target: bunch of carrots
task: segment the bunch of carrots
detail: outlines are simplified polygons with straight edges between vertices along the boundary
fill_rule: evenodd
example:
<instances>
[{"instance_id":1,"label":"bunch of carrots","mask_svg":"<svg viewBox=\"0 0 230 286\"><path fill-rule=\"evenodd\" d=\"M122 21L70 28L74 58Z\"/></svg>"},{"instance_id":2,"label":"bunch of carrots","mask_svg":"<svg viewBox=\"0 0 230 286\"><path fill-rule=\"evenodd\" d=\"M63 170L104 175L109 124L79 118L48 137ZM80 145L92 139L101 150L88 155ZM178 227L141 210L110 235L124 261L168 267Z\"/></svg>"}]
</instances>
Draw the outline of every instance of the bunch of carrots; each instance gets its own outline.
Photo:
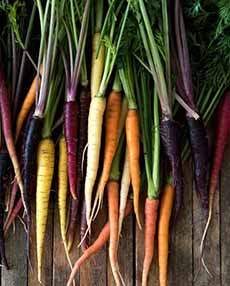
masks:
<instances>
[{"instance_id":1,"label":"bunch of carrots","mask_svg":"<svg viewBox=\"0 0 230 286\"><path fill-rule=\"evenodd\" d=\"M194 166L194 179L197 193L204 217L207 221L200 247L200 256L205 269L210 273L205 261L204 245L212 215L213 201L225 148L230 135L230 77L225 69L228 64L230 51L226 47L220 52L218 65L215 65L220 41L224 37L225 29L221 11L225 8L223 3L214 3L211 9L188 0L184 1L177 0L171 3L166 0L149 1L139 0L118 1L90 0L49 0L23 1L0 1L1 33L0 54L0 254L3 265L9 269L4 244L8 231L18 216L22 216L27 234L27 255L30 260L32 202L36 200L36 237L38 281L42 283L43 271L42 264L45 254L44 245L51 189L57 191L60 230L67 261L70 268L70 276L67 285L75 284L74 279L82 264L103 247L109 240L109 257L113 275L116 285L126 285L119 267L118 255L119 243L123 222L133 209L138 227L144 232L144 246L145 254L143 262L142 286L148 285L148 275L154 255L156 236L158 241L159 282L161 286L167 286L168 251L171 227L179 221L183 198L183 165L191 156ZM208 176L209 171L207 126L218 108L216 138L209 183ZM90 245L91 228L106 199L108 204L108 220L95 241ZM83 253L74 264L69 256L74 245L77 224L80 224L80 243ZM140 218L140 194L146 195L144 212L145 220L143 225ZM211 20L214 12L216 16L210 30L209 15ZM192 24L187 27L186 20ZM197 32L195 37L188 36Z\"/></svg>"}]
</instances>

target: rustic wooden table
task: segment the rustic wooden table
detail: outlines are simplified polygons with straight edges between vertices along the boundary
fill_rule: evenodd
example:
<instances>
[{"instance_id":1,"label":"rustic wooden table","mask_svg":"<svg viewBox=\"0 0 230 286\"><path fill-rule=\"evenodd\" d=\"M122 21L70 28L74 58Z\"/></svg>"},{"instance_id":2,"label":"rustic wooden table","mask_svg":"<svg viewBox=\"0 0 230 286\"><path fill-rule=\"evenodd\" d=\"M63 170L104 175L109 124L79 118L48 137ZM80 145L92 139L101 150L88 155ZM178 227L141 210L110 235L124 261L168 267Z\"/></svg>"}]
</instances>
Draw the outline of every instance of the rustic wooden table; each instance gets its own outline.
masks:
<instances>
[{"instance_id":1,"label":"rustic wooden table","mask_svg":"<svg viewBox=\"0 0 230 286\"><path fill-rule=\"evenodd\" d=\"M209 233L207 246L205 250L206 260L214 276L211 279L203 269L199 273L199 245L204 224L195 192L193 191L191 175L192 169L191 164L187 164L184 169L185 177L185 184L184 207L181 213L178 223L173 229L170 244L170 252L168 276L168 286L230 286L230 244L229 242L230 232L230 148L229 147L225 156L220 180L219 189L216 195L213 220ZM6 239L6 253L12 270L6 271L3 267L1 274L1 286L38 286L36 270L36 259L35 242L31 252L31 262L33 269L31 269L27 263L25 250L26 238L22 224L18 220L14 230L12 228ZM65 258L64 249L61 240L58 219L55 193L50 205L48 228L45 242L43 266L43 282L45 286L65 286L69 273L69 269ZM122 238L120 242L119 257L120 267L127 286L140 286L143 256L143 232L136 227L133 217L129 216L125 223L122 234ZM115 285L111 273L107 250L105 246L100 253L93 257L81 270L77 278L78 285L85 286L110 286ZM151 269L149 280L149 285L154 286L158 285L158 274L155 257L153 265ZM106 220L106 210L98 217L96 225L93 228L93 232L96 235ZM72 258L73 262L80 255L80 251L76 246ZM35 241L34 225L33 230L32 240Z\"/></svg>"}]
</instances>

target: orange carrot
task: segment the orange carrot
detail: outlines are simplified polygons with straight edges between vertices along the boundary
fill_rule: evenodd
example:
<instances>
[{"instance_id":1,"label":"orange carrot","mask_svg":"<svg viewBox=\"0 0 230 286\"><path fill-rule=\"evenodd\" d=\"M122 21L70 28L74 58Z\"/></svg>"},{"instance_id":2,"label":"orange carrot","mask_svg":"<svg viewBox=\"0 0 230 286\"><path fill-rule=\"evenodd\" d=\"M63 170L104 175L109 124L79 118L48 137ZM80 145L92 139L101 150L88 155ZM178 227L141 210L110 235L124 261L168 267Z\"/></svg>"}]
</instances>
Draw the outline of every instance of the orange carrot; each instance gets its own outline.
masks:
<instances>
[{"instance_id":1,"label":"orange carrot","mask_svg":"<svg viewBox=\"0 0 230 286\"><path fill-rule=\"evenodd\" d=\"M93 255L99 251L105 244L108 241L110 233L110 222L108 221L103 228L98 237L92 245L88 248L85 251L82 255L76 262L74 266L68 281L67 286L70 286L75 276L79 270L82 265ZM128 216L131 211L132 207L132 201L128 199L125 212L125 216Z\"/></svg>"},{"instance_id":2,"label":"orange carrot","mask_svg":"<svg viewBox=\"0 0 230 286\"><path fill-rule=\"evenodd\" d=\"M159 217L158 236L158 250L159 272L159 276L160 286L166 286L167 284L167 273L168 257L168 253L169 231L169 224L172 211L175 192L174 188L171 184L167 184L165 187L161 200L160 207Z\"/></svg>"},{"instance_id":3,"label":"orange carrot","mask_svg":"<svg viewBox=\"0 0 230 286\"><path fill-rule=\"evenodd\" d=\"M118 233L119 205L119 185L118 181L109 181L107 185L108 199L109 218L110 226L110 234L109 251L109 255L112 272L117 286L119 285L123 285L123 281L119 270L117 254L118 250L119 235Z\"/></svg>"},{"instance_id":4,"label":"orange carrot","mask_svg":"<svg viewBox=\"0 0 230 286\"><path fill-rule=\"evenodd\" d=\"M22 127L26 117L35 101L36 95L37 76L36 75L25 98L20 111L18 115L16 125L16 129L15 134L16 132L15 138L15 142L17 142ZM42 65L40 68L40 74L42 74ZM40 79L38 82L39 86L40 84Z\"/></svg>"},{"instance_id":5,"label":"orange carrot","mask_svg":"<svg viewBox=\"0 0 230 286\"><path fill-rule=\"evenodd\" d=\"M139 227L141 228L141 225L139 215L139 203L140 181L140 167L139 163L140 149L140 139L139 120L137 110L131 109L129 109L126 119L126 133L128 152L129 161L130 169L131 182L133 190L134 198L134 210Z\"/></svg>"},{"instance_id":6,"label":"orange carrot","mask_svg":"<svg viewBox=\"0 0 230 286\"><path fill-rule=\"evenodd\" d=\"M121 108L121 93L114 90L112 90L108 98L107 103L105 115L105 142L104 153L103 168L102 172L97 189L97 194L94 203L93 210L97 210L95 214L96 215L102 203L103 199L104 189L109 178L110 171L114 155L115 155L117 144L117 138Z\"/></svg>"},{"instance_id":7,"label":"orange carrot","mask_svg":"<svg viewBox=\"0 0 230 286\"><path fill-rule=\"evenodd\" d=\"M149 270L153 258L154 252L154 243L156 224L157 216L157 212L159 203L159 199L154 199L146 198L145 205L145 254L143 266L142 281L142 286L147 286L147 282Z\"/></svg>"}]
</instances>

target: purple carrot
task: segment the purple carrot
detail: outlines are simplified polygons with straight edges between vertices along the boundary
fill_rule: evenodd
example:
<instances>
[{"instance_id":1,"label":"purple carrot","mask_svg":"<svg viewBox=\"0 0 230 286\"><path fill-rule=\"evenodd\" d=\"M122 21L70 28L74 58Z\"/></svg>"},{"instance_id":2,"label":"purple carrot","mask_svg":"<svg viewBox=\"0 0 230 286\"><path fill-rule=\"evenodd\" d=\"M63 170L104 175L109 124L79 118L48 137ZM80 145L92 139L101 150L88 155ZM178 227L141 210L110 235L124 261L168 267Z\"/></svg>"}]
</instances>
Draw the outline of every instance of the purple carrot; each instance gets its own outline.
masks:
<instances>
[{"instance_id":1,"label":"purple carrot","mask_svg":"<svg viewBox=\"0 0 230 286\"><path fill-rule=\"evenodd\" d=\"M77 140L78 120L79 122L78 116L79 110L78 103L75 101L67 101L66 103L65 101L64 112L64 133L67 145L67 160L68 164L67 167L70 187L70 191L72 195L73 199L77 199L76 193L77 171Z\"/></svg>"},{"instance_id":2,"label":"purple carrot","mask_svg":"<svg viewBox=\"0 0 230 286\"><path fill-rule=\"evenodd\" d=\"M0 253L3 265L7 268L5 269L9 269L5 253L5 249L4 232L3 228L4 224L4 219L5 201L5 197L4 180L10 160L9 161L9 156L7 152L2 151L0 154Z\"/></svg>"},{"instance_id":3,"label":"purple carrot","mask_svg":"<svg viewBox=\"0 0 230 286\"><path fill-rule=\"evenodd\" d=\"M76 188L77 192L77 198L78 198L76 202L72 201L70 219L70 223L68 229L68 243L69 249L70 249L73 243L76 231L76 229L77 219L76 219L78 211L79 205L79 200L83 200L82 199L81 193L82 195L84 193L83 188L83 183L82 185L83 180L82 175L82 166L83 152L87 142L87 135L88 117L89 107L91 98L90 96L88 87L82 87L81 90L80 94L79 127L79 141L78 145L77 164L77 184Z\"/></svg>"},{"instance_id":4,"label":"purple carrot","mask_svg":"<svg viewBox=\"0 0 230 286\"><path fill-rule=\"evenodd\" d=\"M194 177L196 190L204 213L205 217L207 217L208 211L208 191L207 186L208 164L208 143L206 131L203 123L201 118L197 119L193 118L191 114L187 111L186 118L187 122L189 131L189 137L192 153L194 168ZM178 69L177 87L179 91L181 96L187 104L194 112L198 113L194 99L192 79L190 64L188 47L182 8L181 5L180 0L175 0L175 13L174 17L175 23L174 27L175 31L176 38L176 42L177 60L179 66Z\"/></svg>"},{"instance_id":5,"label":"purple carrot","mask_svg":"<svg viewBox=\"0 0 230 286\"><path fill-rule=\"evenodd\" d=\"M21 175L19 162L18 159L14 142L14 138L12 132L11 111L11 107L10 105L8 93L6 85L4 73L2 68L1 61L0 63L0 114L2 122L2 126L4 137L6 144L12 163L17 181L20 189L23 202L26 211L27 213L27 209L25 203L24 197L23 184Z\"/></svg>"},{"instance_id":6,"label":"purple carrot","mask_svg":"<svg viewBox=\"0 0 230 286\"><path fill-rule=\"evenodd\" d=\"M5 236L8 231L10 227L15 219L19 214L23 207L22 199L20 198L17 202L11 214L11 215L8 220L7 223L4 224L4 234Z\"/></svg>"},{"instance_id":7,"label":"purple carrot","mask_svg":"<svg viewBox=\"0 0 230 286\"><path fill-rule=\"evenodd\" d=\"M10 217L14 207L16 199L17 194L19 189L18 188L17 180L16 182L15 180L11 188L10 202L9 203L7 216L5 220L5 224L7 224L8 220Z\"/></svg>"},{"instance_id":8,"label":"purple carrot","mask_svg":"<svg viewBox=\"0 0 230 286\"><path fill-rule=\"evenodd\" d=\"M174 121L167 119L161 121L160 130L161 138L163 145L164 148L172 167L173 183L174 186L176 190L175 207L175 212L174 216L175 220L177 219L182 202L183 196L183 178L181 161L180 152L180 128L178 124Z\"/></svg>"}]
</instances>

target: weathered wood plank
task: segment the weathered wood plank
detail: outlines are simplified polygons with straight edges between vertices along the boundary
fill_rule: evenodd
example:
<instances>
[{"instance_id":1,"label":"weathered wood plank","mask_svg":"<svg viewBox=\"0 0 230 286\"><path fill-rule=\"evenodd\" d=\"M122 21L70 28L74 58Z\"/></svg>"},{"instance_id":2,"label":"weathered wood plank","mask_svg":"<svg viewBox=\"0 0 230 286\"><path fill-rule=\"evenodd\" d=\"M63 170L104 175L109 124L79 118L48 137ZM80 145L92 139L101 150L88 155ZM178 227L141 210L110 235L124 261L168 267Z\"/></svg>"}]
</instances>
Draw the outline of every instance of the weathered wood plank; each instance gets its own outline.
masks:
<instances>
[{"instance_id":1,"label":"weathered wood plank","mask_svg":"<svg viewBox=\"0 0 230 286\"><path fill-rule=\"evenodd\" d=\"M27 268L26 245L26 233L24 227L18 219L16 219L15 232L14 232L12 226L9 231L6 237L6 241L5 245L6 249L6 254L8 261L9 265L11 269L8 271L3 268L2 269L1 285L6 286L27 286Z\"/></svg>"},{"instance_id":2,"label":"weathered wood plank","mask_svg":"<svg viewBox=\"0 0 230 286\"><path fill-rule=\"evenodd\" d=\"M92 257L90 259L87 263L86 262L82 268L81 266L80 272L80 276L81 286L91 286L95 285L106 286L107 278L107 265L106 244L101 250L101 251ZM104 203L102 211L98 214L97 219L92 224L92 237L91 241L93 242L98 235L107 220L107 210Z\"/></svg>"},{"instance_id":3,"label":"weathered wood plank","mask_svg":"<svg viewBox=\"0 0 230 286\"><path fill-rule=\"evenodd\" d=\"M221 217L220 231L221 243L220 252L221 250L221 280L222 284L220 285L225 286L230 285L230 261L229 257L230 249L229 239L230 233L230 226L229 228L230 221L229 217L230 195L229 191L230 181L230 147L228 147L225 154L222 169L221 176L220 195Z\"/></svg>"},{"instance_id":4,"label":"weathered wood plank","mask_svg":"<svg viewBox=\"0 0 230 286\"><path fill-rule=\"evenodd\" d=\"M133 286L134 284L134 249L133 228L133 215L130 214L124 221L123 226L119 243L118 258L120 270L122 276L124 280L126 286ZM107 278L107 286L115 286L115 284L110 265L108 251L107 252L107 273L108 271ZM108 243L107 246L108 248Z\"/></svg>"},{"instance_id":5,"label":"weathered wood plank","mask_svg":"<svg viewBox=\"0 0 230 286\"><path fill-rule=\"evenodd\" d=\"M52 286L53 273L52 269L53 257L52 259L53 253L53 219L54 211L53 194L51 194L51 198L50 198L48 218L45 239L44 246L43 259L42 264L43 262L42 273L42 281L43 285L48 286ZM31 234L30 251L32 270L29 266L28 271L28 286L38 286L42 285L38 282L37 275L37 263L36 240L36 229L35 227L36 223L35 202L32 202L32 217ZM16 284L19 285L21 284Z\"/></svg>"},{"instance_id":6,"label":"weathered wood plank","mask_svg":"<svg viewBox=\"0 0 230 286\"><path fill-rule=\"evenodd\" d=\"M211 224L208 233L205 245L204 254L205 263L213 274L215 276L210 277L203 267L201 267L200 260L200 246L201 240L205 226L206 222L197 196L195 190L193 192L193 224L194 228L193 243L193 253L194 273L195 285L200 286L207 285L212 286L216 286L220 285L220 249L220 222L219 199L219 190L217 190L214 203L213 210L213 216Z\"/></svg>"},{"instance_id":7,"label":"weathered wood plank","mask_svg":"<svg viewBox=\"0 0 230 286\"><path fill-rule=\"evenodd\" d=\"M54 231L53 252L53 286L61 286L66 285L69 276L71 271L70 267L67 260L65 251L61 236L60 227L60 223L58 209L58 204L57 197L56 197L54 213ZM78 232L79 234L78 228L76 231L76 235L74 244L71 250L70 256L72 263L73 264L79 256L79 248L77 247L79 239L79 237ZM79 285L79 274L76 278L76 280Z\"/></svg>"}]
</instances>

